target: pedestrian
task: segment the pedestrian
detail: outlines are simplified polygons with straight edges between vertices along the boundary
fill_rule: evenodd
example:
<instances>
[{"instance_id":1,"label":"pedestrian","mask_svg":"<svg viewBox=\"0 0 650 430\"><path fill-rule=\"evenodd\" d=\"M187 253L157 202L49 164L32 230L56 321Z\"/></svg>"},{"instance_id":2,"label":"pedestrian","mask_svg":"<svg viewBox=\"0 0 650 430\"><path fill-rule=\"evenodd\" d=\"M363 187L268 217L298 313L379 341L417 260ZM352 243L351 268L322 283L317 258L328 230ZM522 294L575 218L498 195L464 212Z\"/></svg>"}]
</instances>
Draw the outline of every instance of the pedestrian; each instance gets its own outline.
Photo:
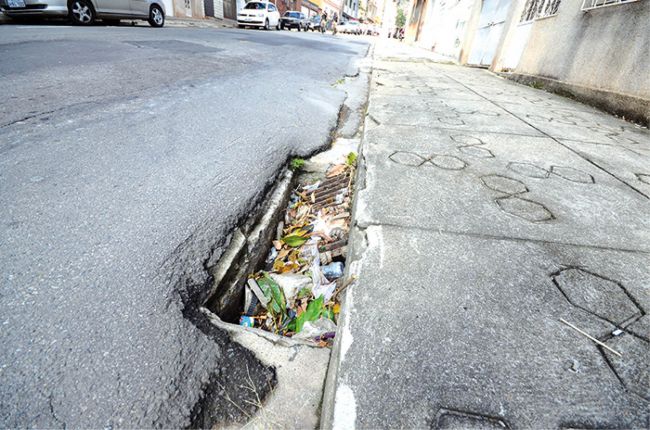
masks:
<instances>
[{"instance_id":1,"label":"pedestrian","mask_svg":"<svg viewBox=\"0 0 650 430\"><path fill-rule=\"evenodd\" d=\"M326 30L327 26L327 20L328 18L327 11L324 10L321 17L321 30L323 34Z\"/></svg>"}]
</instances>

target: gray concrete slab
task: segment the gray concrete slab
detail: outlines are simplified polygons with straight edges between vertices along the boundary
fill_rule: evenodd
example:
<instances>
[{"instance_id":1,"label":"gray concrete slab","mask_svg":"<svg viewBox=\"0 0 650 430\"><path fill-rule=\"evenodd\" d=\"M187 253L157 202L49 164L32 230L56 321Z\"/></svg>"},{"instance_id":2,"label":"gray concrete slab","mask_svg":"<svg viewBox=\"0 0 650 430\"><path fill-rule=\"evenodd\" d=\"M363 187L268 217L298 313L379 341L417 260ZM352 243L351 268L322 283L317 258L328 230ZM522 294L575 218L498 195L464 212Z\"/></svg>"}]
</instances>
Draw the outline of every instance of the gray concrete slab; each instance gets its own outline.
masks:
<instances>
[{"instance_id":1,"label":"gray concrete slab","mask_svg":"<svg viewBox=\"0 0 650 430\"><path fill-rule=\"evenodd\" d=\"M334 428L502 428L500 422L512 428L644 428L649 417L647 358L650 350L648 342L627 332L605 342L624 356L619 359L558 321L564 319L596 336L610 331L605 322L570 303L553 280L556 273L578 265L583 273L600 275L624 286L647 310L650 275L648 254L454 235L406 227L372 226L366 230L368 244L359 267L359 280L346 297L349 315L342 331L341 348L337 354L332 423ZM597 286L592 275L587 275L586 288ZM615 298L606 305L616 312Z\"/></svg>"},{"instance_id":2,"label":"gray concrete slab","mask_svg":"<svg viewBox=\"0 0 650 430\"><path fill-rule=\"evenodd\" d=\"M647 428L650 423L649 323L650 293L650 202L645 193L646 131L565 99L508 82L480 70L430 64L411 67L407 54L401 51L399 67L392 63L383 73L384 86L373 85L364 134L348 272L358 279L346 292L324 399L322 423L325 428ZM449 78L466 85L466 91L454 87L453 93L480 95L481 102L447 98L440 92L422 94L409 105L414 82L437 74L437 83ZM635 135L639 143L604 142L586 143L582 131L586 122L617 128L621 135ZM466 125L434 125L430 119L439 115L441 105L453 110ZM530 119L525 115L556 116L555 109L580 119L583 124L546 124L547 119ZM376 67L384 67L383 58L395 56L388 41L375 49ZM560 319L596 338L615 353L593 342ZM389 84L392 71L404 86Z\"/></svg>"},{"instance_id":3,"label":"gray concrete slab","mask_svg":"<svg viewBox=\"0 0 650 430\"><path fill-rule=\"evenodd\" d=\"M540 241L555 241L602 247L625 248L633 247L650 251L650 218L641 214L650 213L650 201L624 183L580 157L550 138L476 132L387 126L372 127L367 133L364 148L365 159L375 169L369 169L365 181L365 188L359 192L359 223L363 226L375 224L392 224L496 236L509 236Z\"/></svg>"},{"instance_id":4,"label":"gray concrete slab","mask_svg":"<svg viewBox=\"0 0 650 430\"><path fill-rule=\"evenodd\" d=\"M650 146L650 137L646 129L643 129L631 124L627 124L614 117L607 117L602 114L580 112L552 107L527 106L498 102L497 104L509 112L548 135L552 137L599 143Z\"/></svg>"},{"instance_id":5,"label":"gray concrete slab","mask_svg":"<svg viewBox=\"0 0 650 430\"><path fill-rule=\"evenodd\" d=\"M647 145L648 149L641 145L596 145L588 143L575 141L561 140L562 143L580 154L591 162L614 175L621 180L624 181L639 192L650 198L650 145Z\"/></svg>"}]
</instances>

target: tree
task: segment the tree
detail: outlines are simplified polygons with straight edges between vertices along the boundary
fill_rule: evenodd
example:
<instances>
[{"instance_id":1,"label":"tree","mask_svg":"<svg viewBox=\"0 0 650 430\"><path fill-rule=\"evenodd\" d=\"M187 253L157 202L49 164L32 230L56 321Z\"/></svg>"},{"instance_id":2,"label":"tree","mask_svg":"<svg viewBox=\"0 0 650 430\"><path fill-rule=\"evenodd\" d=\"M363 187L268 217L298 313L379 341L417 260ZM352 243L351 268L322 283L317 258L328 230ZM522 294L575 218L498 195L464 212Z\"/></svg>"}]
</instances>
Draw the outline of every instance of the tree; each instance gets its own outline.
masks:
<instances>
[{"instance_id":1,"label":"tree","mask_svg":"<svg viewBox=\"0 0 650 430\"><path fill-rule=\"evenodd\" d=\"M406 22L406 16L402 8L398 9L397 14L395 20L395 26L399 28L405 27L404 26Z\"/></svg>"}]
</instances>

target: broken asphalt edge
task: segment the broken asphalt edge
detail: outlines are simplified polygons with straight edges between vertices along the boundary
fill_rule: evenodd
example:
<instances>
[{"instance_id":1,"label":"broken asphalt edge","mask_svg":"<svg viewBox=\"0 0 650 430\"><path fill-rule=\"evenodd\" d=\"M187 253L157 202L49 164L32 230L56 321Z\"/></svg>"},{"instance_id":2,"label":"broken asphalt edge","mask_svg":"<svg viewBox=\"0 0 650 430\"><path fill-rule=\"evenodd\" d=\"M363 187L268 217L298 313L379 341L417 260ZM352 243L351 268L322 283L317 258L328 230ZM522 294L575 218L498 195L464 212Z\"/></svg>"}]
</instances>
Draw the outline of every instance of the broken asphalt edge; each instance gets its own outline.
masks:
<instances>
[{"instance_id":1,"label":"broken asphalt edge","mask_svg":"<svg viewBox=\"0 0 650 430\"><path fill-rule=\"evenodd\" d=\"M204 279L189 279L181 268L168 279L170 286L166 307L172 306L172 302L180 302L183 316L220 347L225 355L238 355L240 361L233 363L228 360L204 378L196 400L186 420L185 428L212 428L217 424L241 422L252 417L236 406L238 402L243 405L249 404L245 391L241 389L241 380L247 379L260 381L261 392L254 393L263 403L270 392L276 390L278 381L275 367L266 364L255 353L238 342L237 338L242 332L240 327L224 322L203 306L213 292L214 273L222 273L224 268L217 268L221 259L232 260L237 248L247 245L238 228L247 222L250 213L265 205L278 180L291 182L293 175L289 173L286 167L290 160L297 155L310 157L330 148L338 133L348 119L342 112L353 102L346 90L346 84L340 87L346 92L346 97L340 105L335 123L319 148L307 154L289 154L285 163L279 166L277 173L269 179L266 185L241 213L223 230L231 232L223 235L221 240L213 244L207 252L190 249L192 237L200 232L193 233L163 265L180 267L191 258L190 254L199 252L205 256L202 263ZM275 345L304 346L305 342L286 338L270 333L254 333ZM372 44L362 59L353 60L345 76L347 81L365 74L369 76L370 72L362 72L357 63L372 57ZM359 108L365 110L369 84L366 90ZM273 214L262 214L261 219L270 220L274 218ZM162 427L169 426L163 422L157 422ZM163 403L155 408L164 408ZM362 123L362 114L358 122ZM281 206L275 210L284 210Z\"/></svg>"}]
</instances>

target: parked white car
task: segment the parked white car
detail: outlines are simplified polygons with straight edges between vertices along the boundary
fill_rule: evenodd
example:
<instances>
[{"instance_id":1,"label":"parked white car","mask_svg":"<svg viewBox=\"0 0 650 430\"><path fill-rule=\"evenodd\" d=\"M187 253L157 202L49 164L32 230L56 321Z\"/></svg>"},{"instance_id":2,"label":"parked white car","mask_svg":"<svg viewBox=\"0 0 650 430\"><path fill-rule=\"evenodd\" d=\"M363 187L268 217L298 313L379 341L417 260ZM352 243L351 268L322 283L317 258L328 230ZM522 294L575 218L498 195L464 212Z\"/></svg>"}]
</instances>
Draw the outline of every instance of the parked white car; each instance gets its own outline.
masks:
<instances>
[{"instance_id":1,"label":"parked white car","mask_svg":"<svg viewBox=\"0 0 650 430\"><path fill-rule=\"evenodd\" d=\"M348 21L346 22L337 26L337 31L341 33L348 34L353 34L358 35L362 33L361 27L359 22L357 21Z\"/></svg>"},{"instance_id":2,"label":"parked white car","mask_svg":"<svg viewBox=\"0 0 650 430\"><path fill-rule=\"evenodd\" d=\"M276 30L280 30L280 14L275 5L272 3L264 1L250 1L237 13L237 21L239 29L247 26L263 28L267 30L274 26Z\"/></svg>"}]
</instances>

